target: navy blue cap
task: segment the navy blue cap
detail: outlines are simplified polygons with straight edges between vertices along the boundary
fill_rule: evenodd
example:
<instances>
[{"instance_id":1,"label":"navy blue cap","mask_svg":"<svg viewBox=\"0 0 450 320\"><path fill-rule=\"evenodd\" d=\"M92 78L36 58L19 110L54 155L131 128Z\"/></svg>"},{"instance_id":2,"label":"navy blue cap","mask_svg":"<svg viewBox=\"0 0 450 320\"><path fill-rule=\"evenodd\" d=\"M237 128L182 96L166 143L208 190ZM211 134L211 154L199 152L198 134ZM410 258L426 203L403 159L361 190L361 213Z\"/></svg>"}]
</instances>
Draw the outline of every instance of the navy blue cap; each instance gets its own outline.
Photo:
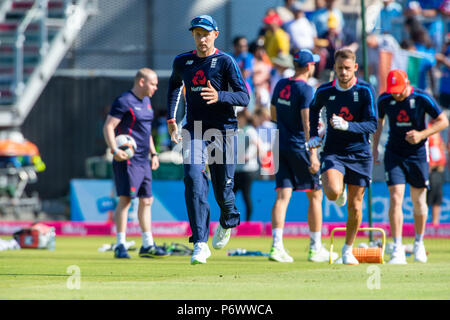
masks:
<instances>
[{"instance_id":1,"label":"navy blue cap","mask_svg":"<svg viewBox=\"0 0 450 320\"><path fill-rule=\"evenodd\" d=\"M194 18L191 22L191 27L188 29L190 30L194 29L196 27L200 27L208 31L218 31L218 27L216 22L211 16L207 15L202 15Z\"/></svg>"},{"instance_id":2,"label":"navy blue cap","mask_svg":"<svg viewBox=\"0 0 450 320\"><path fill-rule=\"evenodd\" d=\"M306 49L303 49L299 51L294 55L294 62L297 62L300 67L304 67L308 65L310 63L316 63L320 61L320 56L316 54L313 54L310 50Z\"/></svg>"}]
</instances>

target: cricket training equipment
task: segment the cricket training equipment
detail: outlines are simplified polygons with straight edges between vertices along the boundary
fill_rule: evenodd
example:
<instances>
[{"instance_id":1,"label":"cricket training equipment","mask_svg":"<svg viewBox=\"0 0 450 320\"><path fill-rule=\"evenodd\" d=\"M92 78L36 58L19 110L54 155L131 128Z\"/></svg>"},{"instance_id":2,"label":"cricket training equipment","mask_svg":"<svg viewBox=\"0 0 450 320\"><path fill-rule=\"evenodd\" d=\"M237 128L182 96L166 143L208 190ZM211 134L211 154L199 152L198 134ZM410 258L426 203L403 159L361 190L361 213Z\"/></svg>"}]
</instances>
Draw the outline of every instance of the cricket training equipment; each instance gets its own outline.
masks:
<instances>
[{"instance_id":1,"label":"cricket training equipment","mask_svg":"<svg viewBox=\"0 0 450 320\"><path fill-rule=\"evenodd\" d=\"M368 228L359 228L358 231L376 231L381 233L382 237L381 248L352 248L352 254L346 256L344 255L341 260L340 258L334 263L339 263L342 259L342 263L347 264L354 264L351 256L353 255L359 263L377 263L384 264L384 257L383 259L385 248L386 238L384 230L380 228L366 227ZM333 253L334 241L334 235L336 231L346 231L346 227L339 227L335 228L331 231L330 238L331 243L330 246L330 258L329 263L332 264L333 262L331 258Z\"/></svg>"},{"instance_id":2,"label":"cricket training equipment","mask_svg":"<svg viewBox=\"0 0 450 320\"><path fill-rule=\"evenodd\" d=\"M126 152L128 159L132 158L134 155L137 148L136 142L135 141L132 137L128 135L122 134L123 135L119 135L115 138L116 142L118 148Z\"/></svg>"}]
</instances>

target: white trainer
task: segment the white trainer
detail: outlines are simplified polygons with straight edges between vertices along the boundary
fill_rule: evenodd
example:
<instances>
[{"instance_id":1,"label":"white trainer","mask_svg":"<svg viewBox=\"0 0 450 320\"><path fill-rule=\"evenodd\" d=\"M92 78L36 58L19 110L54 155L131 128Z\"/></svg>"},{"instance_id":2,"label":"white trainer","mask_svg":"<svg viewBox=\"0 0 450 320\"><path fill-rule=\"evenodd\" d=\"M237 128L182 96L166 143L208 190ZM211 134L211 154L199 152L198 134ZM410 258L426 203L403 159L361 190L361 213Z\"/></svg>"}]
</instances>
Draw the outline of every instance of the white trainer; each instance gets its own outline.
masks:
<instances>
[{"instance_id":1,"label":"white trainer","mask_svg":"<svg viewBox=\"0 0 450 320\"><path fill-rule=\"evenodd\" d=\"M329 262L330 254L330 252L323 246L318 250L310 249L308 255L308 261L315 262ZM331 256L331 260L334 261L339 258L338 257L338 253L334 252L333 252Z\"/></svg>"},{"instance_id":2,"label":"white trainer","mask_svg":"<svg viewBox=\"0 0 450 320\"><path fill-rule=\"evenodd\" d=\"M388 264L395 264L402 265L407 264L404 246L395 246L391 255L391 257L389 261L388 260Z\"/></svg>"},{"instance_id":3,"label":"white trainer","mask_svg":"<svg viewBox=\"0 0 450 320\"><path fill-rule=\"evenodd\" d=\"M336 200L335 203L340 207L344 206L346 204L347 200L347 190L345 186L344 187L344 191L339 196Z\"/></svg>"},{"instance_id":4,"label":"white trainer","mask_svg":"<svg viewBox=\"0 0 450 320\"><path fill-rule=\"evenodd\" d=\"M425 247L423 243L424 242L418 243L415 242L414 245L413 251L414 257L414 261L425 263L427 262L427 256Z\"/></svg>"},{"instance_id":5,"label":"white trainer","mask_svg":"<svg viewBox=\"0 0 450 320\"><path fill-rule=\"evenodd\" d=\"M269 254L269 260L273 261L290 263L294 261L292 257L288 255L284 248L280 248L272 247Z\"/></svg>"},{"instance_id":6,"label":"white trainer","mask_svg":"<svg viewBox=\"0 0 450 320\"><path fill-rule=\"evenodd\" d=\"M221 249L225 247L229 240L231 235L231 228L224 229L219 223L218 227L215 231L212 241L212 245L214 249Z\"/></svg>"},{"instance_id":7,"label":"white trainer","mask_svg":"<svg viewBox=\"0 0 450 320\"><path fill-rule=\"evenodd\" d=\"M194 244L194 250L191 259L191 263L192 265L199 264L204 264L206 263L206 259L210 257L211 253L207 243L205 242L198 242Z\"/></svg>"}]
</instances>

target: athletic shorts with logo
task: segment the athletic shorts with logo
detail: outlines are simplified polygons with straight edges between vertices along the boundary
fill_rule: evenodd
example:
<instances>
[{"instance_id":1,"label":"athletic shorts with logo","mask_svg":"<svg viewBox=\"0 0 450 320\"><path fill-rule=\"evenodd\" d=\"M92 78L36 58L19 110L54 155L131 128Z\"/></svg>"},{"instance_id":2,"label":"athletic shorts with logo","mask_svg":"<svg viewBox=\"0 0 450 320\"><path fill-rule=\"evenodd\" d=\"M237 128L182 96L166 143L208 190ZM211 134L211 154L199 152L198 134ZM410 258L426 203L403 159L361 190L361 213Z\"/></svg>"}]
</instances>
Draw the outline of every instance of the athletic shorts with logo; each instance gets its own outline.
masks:
<instances>
[{"instance_id":1,"label":"athletic shorts with logo","mask_svg":"<svg viewBox=\"0 0 450 320\"><path fill-rule=\"evenodd\" d=\"M392 151L393 150L385 149L384 163L386 175L386 182L388 186L407 183L416 188L429 188L429 168L427 160L419 157L411 156L405 157L397 154Z\"/></svg>"},{"instance_id":2,"label":"athletic shorts with logo","mask_svg":"<svg viewBox=\"0 0 450 320\"><path fill-rule=\"evenodd\" d=\"M304 147L299 149L292 149L286 150L280 149L279 160L279 168L276 174L276 189L283 188L291 188L298 191L306 191L319 189L321 186L319 173L313 174L309 173L310 161L310 156L308 151Z\"/></svg>"},{"instance_id":3,"label":"athletic shorts with logo","mask_svg":"<svg viewBox=\"0 0 450 320\"><path fill-rule=\"evenodd\" d=\"M366 187L370 185L371 180L373 161L371 153L366 151L361 151L343 155L339 154L321 152L321 174L330 169L336 169L344 175L344 183L346 184Z\"/></svg>"},{"instance_id":4,"label":"athletic shorts with logo","mask_svg":"<svg viewBox=\"0 0 450 320\"><path fill-rule=\"evenodd\" d=\"M113 168L116 191L118 196L125 196L133 198L137 197L142 198L152 197L152 171L149 162L141 163L136 163L129 161L113 161Z\"/></svg>"}]
</instances>

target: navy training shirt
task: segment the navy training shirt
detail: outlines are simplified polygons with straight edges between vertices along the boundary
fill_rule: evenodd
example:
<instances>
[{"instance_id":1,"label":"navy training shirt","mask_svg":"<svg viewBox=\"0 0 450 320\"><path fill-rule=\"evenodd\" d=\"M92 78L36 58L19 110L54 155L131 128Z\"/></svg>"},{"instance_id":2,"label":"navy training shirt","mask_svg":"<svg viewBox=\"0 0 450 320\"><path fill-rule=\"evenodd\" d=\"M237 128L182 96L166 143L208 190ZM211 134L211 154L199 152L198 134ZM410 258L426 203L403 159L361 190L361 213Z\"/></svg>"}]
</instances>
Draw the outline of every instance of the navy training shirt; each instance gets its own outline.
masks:
<instances>
[{"instance_id":1,"label":"navy training shirt","mask_svg":"<svg viewBox=\"0 0 450 320\"><path fill-rule=\"evenodd\" d=\"M313 88L304 81L290 78L283 78L275 86L271 102L276 107L277 123L279 134L279 145L280 149L292 149L293 147L305 144L305 137L301 113L301 109L309 108L313 95Z\"/></svg>"},{"instance_id":2,"label":"navy training shirt","mask_svg":"<svg viewBox=\"0 0 450 320\"><path fill-rule=\"evenodd\" d=\"M325 108L327 128L324 139L324 153L331 153L342 154L353 153L363 151L371 152L369 136L376 131L378 123L377 116L375 95L373 87L368 83L362 80L357 79L355 84L347 90L343 91L339 90L336 85L336 78L334 81L321 85L316 91L310 107L310 137L318 136L318 126L321 108ZM342 117L348 122L349 126L347 131L338 130L333 128L330 124L330 120L334 114Z\"/></svg>"},{"instance_id":3,"label":"navy training shirt","mask_svg":"<svg viewBox=\"0 0 450 320\"><path fill-rule=\"evenodd\" d=\"M115 135L126 134L131 136L135 139L137 147L134 157L129 160L135 163L148 163L149 159L149 151L152 120L153 120L154 114L149 96L145 97L141 100L130 90L129 90L114 100L109 115L121 120L115 130Z\"/></svg>"},{"instance_id":4,"label":"navy training shirt","mask_svg":"<svg viewBox=\"0 0 450 320\"><path fill-rule=\"evenodd\" d=\"M405 140L406 133L411 130L421 131L426 129L425 114L429 114L433 118L438 117L442 111L434 98L422 90L414 87L412 93L402 101L397 101L393 98L392 94L384 93L378 98L378 111L380 119L384 118L387 114L389 123L389 132L386 149L403 156L415 155L423 159L427 158L425 144L427 139L423 140L417 144L412 145Z\"/></svg>"},{"instance_id":5,"label":"navy training shirt","mask_svg":"<svg viewBox=\"0 0 450 320\"><path fill-rule=\"evenodd\" d=\"M186 123L183 127L189 130L193 129L194 121L202 121L202 126L203 132L208 129L218 129L222 131L237 129L237 120L235 114L234 106L247 106L249 102L249 95L240 71L234 59L230 56L216 49L215 53L207 57L198 57L195 51L186 52L177 56L174 60L172 74L169 81L168 102L168 119L173 119L176 117L177 109L184 87L186 100ZM202 88L207 87L208 79L218 92L218 102L213 104L208 105L206 100L200 95Z\"/></svg>"}]
</instances>

